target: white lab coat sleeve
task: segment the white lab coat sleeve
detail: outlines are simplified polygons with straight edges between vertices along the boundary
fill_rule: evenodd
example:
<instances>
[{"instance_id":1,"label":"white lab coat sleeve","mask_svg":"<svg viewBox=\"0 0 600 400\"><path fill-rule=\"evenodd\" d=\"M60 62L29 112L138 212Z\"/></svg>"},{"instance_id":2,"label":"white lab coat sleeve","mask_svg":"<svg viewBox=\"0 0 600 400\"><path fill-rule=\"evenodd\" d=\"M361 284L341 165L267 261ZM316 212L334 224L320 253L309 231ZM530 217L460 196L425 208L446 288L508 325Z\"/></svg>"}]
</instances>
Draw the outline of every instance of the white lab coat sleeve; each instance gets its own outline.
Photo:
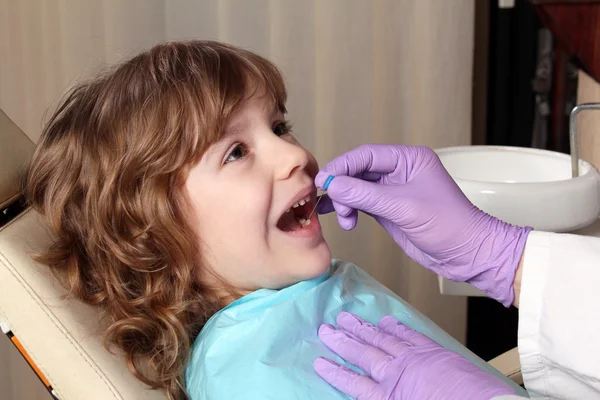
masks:
<instances>
[{"instance_id":1,"label":"white lab coat sleeve","mask_svg":"<svg viewBox=\"0 0 600 400\"><path fill-rule=\"evenodd\" d=\"M532 231L529 236L524 253L519 311L518 344L522 372L526 388L533 399L585 399L600 398L600 238Z\"/></svg>"}]
</instances>

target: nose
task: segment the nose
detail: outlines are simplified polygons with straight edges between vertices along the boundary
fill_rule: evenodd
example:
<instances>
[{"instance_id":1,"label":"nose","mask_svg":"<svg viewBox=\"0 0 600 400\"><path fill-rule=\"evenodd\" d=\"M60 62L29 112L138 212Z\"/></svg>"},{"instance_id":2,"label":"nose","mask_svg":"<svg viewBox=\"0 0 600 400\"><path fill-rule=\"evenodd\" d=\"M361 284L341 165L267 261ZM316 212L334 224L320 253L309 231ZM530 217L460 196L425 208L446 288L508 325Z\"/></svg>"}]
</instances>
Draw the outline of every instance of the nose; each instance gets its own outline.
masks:
<instances>
[{"instance_id":1,"label":"nose","mask_svg":"<svg viewBox=\"0 0 600 400\"><path fill-rule=\"evenodd\" d=\"M268 157L270 158L274 173L274 178L277 180L284 180L290 178L296 173L305 169L309 162L309 153L293 139L289 141L284 138L274 137L268 150Z\"/></svg>"}]
</instances>

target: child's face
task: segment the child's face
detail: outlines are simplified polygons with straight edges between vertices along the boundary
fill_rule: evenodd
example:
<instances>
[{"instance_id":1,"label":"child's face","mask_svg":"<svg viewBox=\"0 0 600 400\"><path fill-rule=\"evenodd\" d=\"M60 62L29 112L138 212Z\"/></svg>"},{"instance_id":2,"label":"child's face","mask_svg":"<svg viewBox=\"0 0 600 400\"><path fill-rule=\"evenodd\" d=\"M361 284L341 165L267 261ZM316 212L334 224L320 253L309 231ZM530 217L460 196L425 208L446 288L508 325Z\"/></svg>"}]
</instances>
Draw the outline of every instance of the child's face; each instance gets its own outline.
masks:
<instances>
[{"instance_id":1,"label":"child's face","mask_svg":"<svg viewBox=\"0 0 600 400\"><path fill-rule=\"evenodd\" d=\"M209 148L198 164L193 167L186 182L186 188L196 215L195 225L200 239L203 255L215 272L239 289L249 291L264 288L277 289L321 274L329 267L331 255L328 246L324 240L316 211L308 224L296 222L302 217L306 218L314 206L316 191L313 181L318 171L318 165L312 154L303 148L288 131L283 115L275 110L265 99L255 96L245 102L227 122L226 134L220 141ZM307 197L311 200L303 206L292 207Z\"/></svg>"}]
</instances>

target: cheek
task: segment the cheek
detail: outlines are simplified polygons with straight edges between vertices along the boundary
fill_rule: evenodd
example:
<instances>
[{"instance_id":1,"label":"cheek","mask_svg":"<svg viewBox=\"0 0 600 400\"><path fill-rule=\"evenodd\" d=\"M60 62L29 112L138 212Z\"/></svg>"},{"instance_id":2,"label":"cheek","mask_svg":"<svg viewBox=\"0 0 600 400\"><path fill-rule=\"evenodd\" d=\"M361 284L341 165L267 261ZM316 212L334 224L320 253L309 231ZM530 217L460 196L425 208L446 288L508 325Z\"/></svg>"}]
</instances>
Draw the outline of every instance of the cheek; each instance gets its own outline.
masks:
<instances>
[{"instance_id":1,"label":"cheek","mask_svg":"<svg viewBox=\"0 0 600 400\"><path fill-rule=\"evenodd\" d=\"M208 244L216 242L225 243L238 243L241 239L245 243L253 241L255 237L263 237L261 233L266 225L268 214L268 198L265 194L270 192L259 184L251 185L238 184L225 190L211 192L210 198L206 198L204 203L198 205L198 223L201 224L202 240Z\"/></svg>"}]
</instances>

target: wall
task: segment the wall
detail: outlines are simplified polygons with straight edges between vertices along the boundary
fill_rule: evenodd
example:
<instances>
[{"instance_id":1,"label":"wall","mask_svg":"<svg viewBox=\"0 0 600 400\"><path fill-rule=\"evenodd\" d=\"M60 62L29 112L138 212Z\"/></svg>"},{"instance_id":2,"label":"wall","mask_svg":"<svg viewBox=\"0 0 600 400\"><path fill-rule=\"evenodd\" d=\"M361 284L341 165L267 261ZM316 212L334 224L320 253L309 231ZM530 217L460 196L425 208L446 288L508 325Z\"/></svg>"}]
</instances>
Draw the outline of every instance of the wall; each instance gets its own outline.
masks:
<instances>
[{"instance_id":1,"label":"wall","mask_svg":"<svg viewBox=\"0 0 600 400\"><path fill-rule=\"evenodd\" d=\"M587 110L579 113L578 118L578 123L579 157L594 164L598 168L600 168L600 110ZM580 70L578 78L578 95L577 104L588 103L600 103L600 84L584 72Z\"/></svg>"}]
</instances>

